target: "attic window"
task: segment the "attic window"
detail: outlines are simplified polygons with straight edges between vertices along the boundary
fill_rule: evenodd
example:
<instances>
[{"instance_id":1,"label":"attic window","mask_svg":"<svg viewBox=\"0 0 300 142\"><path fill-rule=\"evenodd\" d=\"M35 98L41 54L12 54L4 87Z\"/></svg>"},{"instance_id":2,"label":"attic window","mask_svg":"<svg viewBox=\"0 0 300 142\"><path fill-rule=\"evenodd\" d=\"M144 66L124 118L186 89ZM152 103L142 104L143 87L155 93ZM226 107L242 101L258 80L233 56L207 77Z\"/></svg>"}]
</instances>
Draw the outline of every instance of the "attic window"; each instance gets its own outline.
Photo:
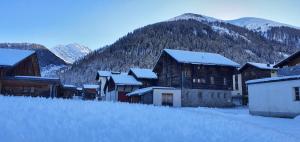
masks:
<instances>
[{"instance_id":1,"label":"attic window","mask_svg":"<svg viewBox=\"0 0 300 142\"><path fill-rule=\"evenodd\" d=\"M300 101L300 98L299 87L294 87L294 88L295 101Z\"/></svg>"}]
</instances>

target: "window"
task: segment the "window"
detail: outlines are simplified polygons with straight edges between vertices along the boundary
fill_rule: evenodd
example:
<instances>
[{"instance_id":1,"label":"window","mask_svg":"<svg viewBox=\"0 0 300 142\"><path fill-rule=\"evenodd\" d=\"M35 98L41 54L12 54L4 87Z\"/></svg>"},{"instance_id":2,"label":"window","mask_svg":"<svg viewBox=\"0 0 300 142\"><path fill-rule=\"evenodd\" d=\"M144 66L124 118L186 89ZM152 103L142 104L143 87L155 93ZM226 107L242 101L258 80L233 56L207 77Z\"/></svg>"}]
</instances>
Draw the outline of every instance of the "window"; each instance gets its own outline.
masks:
<instances>
[{"instance_id":1,"label":"window","mask_svg":"<svg viewBox=\"0 0 300 142\"><path fill-rule=\"evenodd\" d=\"M238 74L237 76L236 74L234 80L235 78L235 89L238 90L239 90L238 78Z\"/></svg>"},{"instance_id":2,"label":"window","mask_svg":"<svg viewBox=\"0 0 300 142\"><path fill-rule=\"evenodd\" d=\"M210 78L210 82L211 84L215 84L214 79L215 78L211 76Z\"/></svg>"},{"instance_id":3,"label":"window","mask_svg":"<svg viewBox=\"0 0 300 142\"><path fill-rule=\"evenodd\" d=\"M295 94L294 92L295 97L295 101L300 101L300 98L299 87L295 87L294 90Z\"/></svg>"},{"instance_id":4,"label":"window","mask_svg":"<svg viewBox=\"0 0 300 142\"><path fill-rule=\"evenodd\" d=\"M196 83L196 79L194 77L193 82L194 83Z\"/></svg>"},{"instance_id":5,"label":"window","mask_svg":"<svg viewBox=\"0 0 300 142\"><path fill-rule=\"evenodd\" d=\"M225 87L227 84L227 80L224 76L223 83Z\"/></svg>"},{"instance_id":6,"label":"window","mask_svg":"<svg viewBox=\"0 0 300 142\"><path fill-rule=\"evenodd\" d=\"M199 92L198 95L198 100L202 100L202 92Z\"/></svg>"},{"instance_id":7,"label":"window","mask_svg":"<svg viewBox=\"0 0 300 142\"><path fill-rule=\"evenodd\" d=\"M228 93L224 93L224 100L226 98L227 94Z\"/></svg>"},{"instance_id":8,"label":"window","mask_svg":"<svg viewBox=\"0 0 300 142\"><path fill-rule=\"evenodd\" d=\"M197 83L200 83L202 81L199 79L197 79Z\"/></svg>"},{"instance_id":9,"label":"window","mask_svg":"<svg viewBox=\"0 0 300 142\"><path fill-rule=\"evenodd\" d=\"M217 93L217 98L220 98L220 92Z\"/></svg>"},{"instance_id":10,"label":"window","mask_svg":"<svg viewBox=\"0 0 300 142\"><path fill-rule=\"evenodd\" d=\"M214 98L214 92L211 93L211 98Z\"/></svg>"}]
</instances>

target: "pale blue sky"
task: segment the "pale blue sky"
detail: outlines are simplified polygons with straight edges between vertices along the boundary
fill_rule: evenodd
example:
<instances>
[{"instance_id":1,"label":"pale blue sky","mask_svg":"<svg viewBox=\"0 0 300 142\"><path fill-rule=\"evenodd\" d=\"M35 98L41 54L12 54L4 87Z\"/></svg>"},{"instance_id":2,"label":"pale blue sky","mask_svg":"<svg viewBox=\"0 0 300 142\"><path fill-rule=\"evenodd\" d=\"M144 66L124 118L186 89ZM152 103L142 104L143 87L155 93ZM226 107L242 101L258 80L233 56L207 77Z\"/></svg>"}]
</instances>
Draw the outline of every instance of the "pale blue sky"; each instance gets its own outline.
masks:
<instances>
[{"instance_id":1,"label":"pale blue sky","mask_svg":"<svg viewBox=\"0 0 300 142\"><path fill-rule=\"evenodd\" d=\"M260 17L300 27L300 0L0 0L0 42L30 42L43 44L49 48L58 44L79 43L87 46L92 49L96 49L105 45L110 44L134 29L150 24L166 20L187 12L206 15L226 20L244 17Z\"/></svg>"}]
</instances>

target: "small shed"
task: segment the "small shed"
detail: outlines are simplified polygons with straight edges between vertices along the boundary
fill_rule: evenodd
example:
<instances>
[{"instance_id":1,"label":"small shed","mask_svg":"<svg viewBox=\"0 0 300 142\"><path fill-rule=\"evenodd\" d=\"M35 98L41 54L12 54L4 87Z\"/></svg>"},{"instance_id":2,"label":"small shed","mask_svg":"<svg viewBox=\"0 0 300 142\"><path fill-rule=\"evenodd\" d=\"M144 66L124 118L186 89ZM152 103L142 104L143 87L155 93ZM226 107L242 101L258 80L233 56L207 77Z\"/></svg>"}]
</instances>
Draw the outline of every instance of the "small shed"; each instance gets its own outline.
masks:
<instances>
[{"instance_id":1,"label":"small shed","mask_svg":"<svg viewBox=\"0 0 300 142\"><path fill-rule=\"evenodd\" d=\"M260 79L247 81L249 96L249 110L251 114L256 115L268 116L277 117L287 117L291 118L296 116L300 114L300 75L294 76L275 77Z\"/></svg>"},{"instance_id":2,"label":"small shed","mask_svg":"<svg viewBox=\"0 0 300 142\"><path fill-rule=\"evenodd\" d=\"M158 106L168 106L181 107L181 91L182 90L171 87L167 87L153 86L152 87L148 87L139 89L127 94L129 97L130 102L133 103L152 104Z\"/></svg>"},{"instance_id":3,"label":"small shed","mask_svg":"<svg viewBox=\"0 0 300 142\"><path fill-rule=\"evenodd\" d=\"M91 84L84 84L83 87L83 99L86 100L93 100L97 98L98 96L99 85Z\"/></svg>"},{"instance_id":4,"label":"small shed","mask_svg":"<svg viewBox=\"0 0 300 142\"><path fill-rule=\"evenodd\" d=\"M62 95L59 97L66 98L73 98L73 96L76 96L77 92L77 87L74 85L63 85L62 88Z\"/></svg>"}]
</instances>

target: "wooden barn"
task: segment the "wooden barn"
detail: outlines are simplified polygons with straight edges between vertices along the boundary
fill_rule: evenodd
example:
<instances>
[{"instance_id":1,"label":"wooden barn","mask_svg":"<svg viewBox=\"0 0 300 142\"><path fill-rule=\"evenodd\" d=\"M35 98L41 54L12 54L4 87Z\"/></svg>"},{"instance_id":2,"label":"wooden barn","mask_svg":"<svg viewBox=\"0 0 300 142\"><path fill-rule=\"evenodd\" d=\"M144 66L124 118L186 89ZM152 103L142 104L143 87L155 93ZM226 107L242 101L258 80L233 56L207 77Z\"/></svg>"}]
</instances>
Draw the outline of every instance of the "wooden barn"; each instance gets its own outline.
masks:
<instances>
[{"instance_id":1,"label":"wooden barn","mask_svg":"<svg viewBox=\"0 0 300 142\"><path fill-rule=\"evenodd\" d=\"M277 76L277 72L276 74L277 69L273 67L275 65L271 64L257 63L252 62L248 62L242 66L239 70L240 77L239 75L236 75L234 76L235 78L233 82L234 86L235 86L234 89L239 89L242 96L242 105L247 105L248 103L248 91L246 83L246 81L256 79L266 78L271 77ZM241 79L241 84L237 83L238 77L242 78Z\"/></svg>"},{"instance_id":2,"label":"wooden barn","mask_svg":"<svg viewBox=\"0 0 300 142\"><path fill-rule=\"evenodd\" d=\"M136 80L142 83L142 87L146 87L155 86L156 84L157 79L157 75L150 69L136 68L131 68L128 73L128 75L132 75Z\"/></svg>"},{"instance_id":3,"label":"wooden barn","mask_svg":"<svg viewBox=\"0 0 300 142\"><path fill-rule=\"evenodd\" d=\"M283 60L276 64L274 67L279 68L277 72L278 76L287 76L296 75L300 75L300 51L299 51L295 53Z\"/></svg>"},{"instance_id":4,"label":"wooden barn","mask_svg":"<svg viewBox=\"0 0 300 142\"><path fill-rule=\"evenodd\" d=\"M1 48L0 51L0 94L6 95L27 96L55 97L59 96L60 90L60 80L56 78L48 78L40 77L40 70L36 53L33 51L26 50L10 49L5 49Z\"/></svg>"},{"instance_id":5,"label":"wooden barn","mask_svg":"<svg viewBox=\"0 0 300 142\"><path fill-rule=\"evenodd\" d=\"M117 75L111 75L110 79L108 81L105 86L105 89L106 87L108 91L105 95L106 100L111 101L129 102L129 97L125 95L139 88L142 84L142 83L136 80L133 76L126 74L119 74Z\"/></svg>"},{"instance_id":6,"label":"wooden barn","mask_svg":"<svg viewBox=\"0 0 300 142\"><path fill-rule=\"evenodd\" d=\"M179 88L182 91L181 96L181 106L193 106L224 107L232 106L231 97L231 93L233 89L232 77L237 71L239 64L221 55L213 53L197 52L177 50L168 49L164 49L157 62L155 66L153 71L157 74L158 78L157 82L158 86L171 87Z\"/></svg>"}]
</instances>

